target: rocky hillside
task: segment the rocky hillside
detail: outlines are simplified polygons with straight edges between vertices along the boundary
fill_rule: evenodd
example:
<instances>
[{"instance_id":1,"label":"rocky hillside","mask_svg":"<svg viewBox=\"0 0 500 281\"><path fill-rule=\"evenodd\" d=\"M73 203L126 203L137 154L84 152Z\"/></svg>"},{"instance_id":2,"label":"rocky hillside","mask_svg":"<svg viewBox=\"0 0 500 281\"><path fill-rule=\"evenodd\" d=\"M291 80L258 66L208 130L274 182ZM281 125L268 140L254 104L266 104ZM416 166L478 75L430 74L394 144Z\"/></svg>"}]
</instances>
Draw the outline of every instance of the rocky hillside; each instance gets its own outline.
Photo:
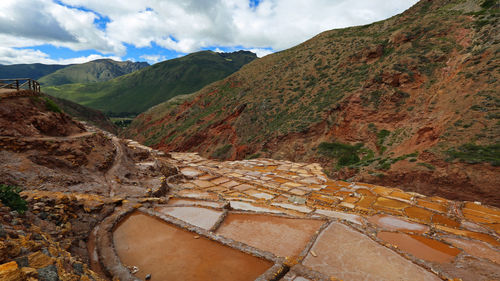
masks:
<instances>
[{"instance_id":1,"label":"rocky hillside","mask_svg":"<svg viewBox=\"0 0 500 281\"><path fill-rule=\"evenodd\" d=\"M40 78L39 81L43 86L55 86L64 84L83 83L92 83L106 81L138 70L145 67L149 66L149 64L145 62L119 61L116 61L109 59L100 59L85 63L72 65L54 72L45 76Z\"/></svg>"},{"instance_id":2,"label":"rocky hillside","mask_svg":"<svg viewBox=\"0 0 500 281\"><path fill-rule=\"evenodd\" d=\"M208 84L226 77L238 70L243 66L256 58L254 53L243 51L228 53L217 53L209 51L202 51L179 58L161 62L133 73L116 78L106 82L89 84L73 84L43 88L44 91L54 96L67 99L102 111L111 116L121 116L136 115L159 103L178 95L191 93L200 89Z\"/></svg>"},{"instance_id":3,"label":"rocky hillside","mask_svg":"<svg viewBox=\"0 0 500 281\"><path fill-rule=\"evenodd\" d=\"M332 177L402 187L425 194L440 195L453 199L476 200L499 206L498 180L500 173L500 86L499 57L500 47L499 4L490 0L422 0L404 13L386 20L363 26L327 31L293 48L264 57L245 66L238 72L191 95L161 104L140 115L126 132L126 136L167 151L197 151L206 156L225 159L264 157L297 161L318 161Z\"/></svg>"}]
</instances>

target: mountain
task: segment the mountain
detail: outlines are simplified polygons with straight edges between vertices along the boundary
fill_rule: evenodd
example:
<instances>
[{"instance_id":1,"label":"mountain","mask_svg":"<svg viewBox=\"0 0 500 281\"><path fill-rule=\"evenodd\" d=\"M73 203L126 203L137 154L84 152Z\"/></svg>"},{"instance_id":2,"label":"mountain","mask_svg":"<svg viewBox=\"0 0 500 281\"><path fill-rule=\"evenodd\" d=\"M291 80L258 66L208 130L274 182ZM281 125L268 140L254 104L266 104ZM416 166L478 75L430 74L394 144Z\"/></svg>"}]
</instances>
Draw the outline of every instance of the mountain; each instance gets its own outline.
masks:
<instances>
[{"instance_id":1,"label":"mountain","mask_svg":"<svg viewBox=\"0 0 500 281\"><path fill-rule=\"evenodd\" d=\"M367 25L327 31L295 47L262 58L246 65L238 72L191 95L158 105L137 117L124 135L165 151L196 151L205 156L223 159L236 159L261 157L320 162L328 173L336 178L400 187L428 195L437 195L464 200L476 200L499 206L498 179L500 175L500 66L499 7L496 1L486 0L422 0L400 15Z\"/></svg>"},{"instance_id":2,"label":"mountain","mask_svg":"<svg viewBox=\"0 0 500 281\"><path fill-rule=\"evenodd\" d=\"M45 86L53 86L65 84L80 83L92 83L105 81L133 72L145 67L149 66L149 64L145 62L117 61L109 59L100 59L81 64L72 65L49 74L39 79L40 83Z\"/></svg>"},{"instance_id":3,"label":"mountain","mask_svg":"<svg viewBox=\"0 0 500 281\"><path fill-rule=\"evenodd\" d=\"M256 55L247 51L242 51L230 53L217 53L210 51L201 51L180 58L164 61L130 74L119 77L106 82L90 84L73 84L50 87L44 87L43 90L51 95L67 99L105 112L111 115L125 116L138 114L157 104L165 101L177 95L191 93L210 83L221 79L238 70L245 64L255 59Z\"/></svg>"},{"instance_id":4,"label":"mountain","mask_svg":"<svg viewBox=\"0 0 500 281\"><path fill-rule=\"evenodd\" d=\"M26 64L4 65L0 65L0 79L17 78L31 78L36 80L43 76L47 75L61 69L68 67L68 65L48 65L37 63L33 64Z\"/></svg>"}]
</instances>

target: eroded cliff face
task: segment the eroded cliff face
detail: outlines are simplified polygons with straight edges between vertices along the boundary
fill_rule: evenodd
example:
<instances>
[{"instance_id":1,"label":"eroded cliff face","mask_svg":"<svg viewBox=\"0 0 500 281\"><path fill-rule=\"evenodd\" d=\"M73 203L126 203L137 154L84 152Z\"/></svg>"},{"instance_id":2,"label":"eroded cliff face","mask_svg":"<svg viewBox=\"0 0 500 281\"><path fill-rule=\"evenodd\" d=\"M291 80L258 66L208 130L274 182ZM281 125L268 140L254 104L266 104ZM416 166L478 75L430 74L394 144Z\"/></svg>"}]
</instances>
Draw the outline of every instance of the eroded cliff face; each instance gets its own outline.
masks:
<instances>
[{"instance_id":1,"label":"eroded cliff face","mask_svg":"<svg viewBox=\"0 0 500 281\"><path fill-rule=\"evenodd\" d=\"M256 157L319 162L332 177L396 186L430 195L440 195L458 199L480 201L500 206L500 196L495 188L499 172L499 74L497 70L499 63L498 6L487 1L422 1L402 14L370 25L325 32L293 48L264 57L245 66L240 71L189 96L180 97L155 107L140 115L124 135L165 151L195 151L204 156L222 159L240 159Z\"/></svg>"},{"instance_id":2,"label":"eroded cliff face","mask_svg":"<svg viewBox=\"0 0 500 281\"><path fill-rule=\"evenodd\" d=\"M99 267L92 265L98 274L91 270L91 249L96 242L89 242L92 230L107 216L129 199L136 201L143 198L162 196L166 191L165 179L176 172L175 168L162 159L161 153L128 140L122 140L109 133L73 120L43 95L29 91L3 93L0 96L0 197L4 204L0 203L0 280L99 280L107 278L104 272L99 272ZM16 210L20 206L12 203L21 201L14 196L16 187L21 190L20 195L27 203L27 208Z\"/></svg>"}]
</instances>

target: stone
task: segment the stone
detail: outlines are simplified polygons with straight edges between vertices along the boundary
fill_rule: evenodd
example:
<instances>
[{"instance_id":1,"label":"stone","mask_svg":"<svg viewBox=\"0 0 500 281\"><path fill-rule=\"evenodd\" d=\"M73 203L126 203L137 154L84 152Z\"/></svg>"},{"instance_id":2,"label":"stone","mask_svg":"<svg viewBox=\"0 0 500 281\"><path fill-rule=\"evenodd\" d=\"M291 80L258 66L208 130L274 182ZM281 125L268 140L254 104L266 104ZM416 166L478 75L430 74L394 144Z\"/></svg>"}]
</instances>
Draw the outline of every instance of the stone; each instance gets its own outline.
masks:
<instances>
[{"instance_id":1,"label":"stone","mask_svg":"<svg viewBox=\"0 0 500 281\"><path fill-rule=\"evenodd\" d=\"M22 280L22 275L21 271L18 266L18 264L14 261L6 263L0 265L0 280L5 281L15 281Z\"/></svg>"},{"instance_id":2,"label":"stone","mask_svg":"<svg viewBox=\"0 0 500 281\"><path fill-rule=\"evenodd\" d=\"M7 234L2 225L0 223L0 238L6 238Z\"/></svg>"},{"instance_id":3,"label":"stone","mask_svg":"<svg viewBox=\"0 0 500 281\"><path fill-rule=\"evenodd\" d=\"M53 264L54 260L54 259L45 254L40 251L34 253L29 255L28 258L29 266L38 269L43 267L47 267L49 265Z\"/></svg>"},{"instance_id":4,"label":"stone","mask_svg":"<svg viewBox=\"0 0 500 281\"><path fill-rule=\"evenodd\" d=\"M311 250L317 253L317 257L308 254L302 263L308 267L324 274L345 280L413 280L417 281L431 280L435 281L442 280L435 275L407 260L391 250L385 247L380 245L366 236L340 223L332 222L324 231L320 233Z\"/></svg>"},{"instance_id":5,"label":"stone","mask_svg":"<svg viewBox=\"0 0 500 281\"><path fill-rule=\"evenodd\" d=\"M82 263L81 263L75 262L77 263L73 263L73 269L75 273L76 274L80 276L84 273L84 268Z\"/></svg>"},{"instance_id":6,"label":"stone","mask_svg":"<svg viewBox=\"0 0 500 281\"><path fill-rule=\"evenodd\" d=\"M24 267L28 267L29 265L28 257L26 256L22 257L20 257L15 259L16 262L20 268Z\"/></svg>"},{"instance_id":7,"label":"stone","mask_svg":"<svg viewBox=\"0 0 500 281\"><path fill-rule=\"evenodd\" d=\"M57 267L54 265L50 265L45 267L37 269L38 273L39 279L41 281L59 281L59 277Z\"/></svg>"},{"instance_id":8,"label":"stone","mask_svg":"<svg viewBox=\"0 0 500 281\"><path fill-rule=\"evenodd\" d=\"M21 271L24 277L32 278L37 279L38 279L38 271L36 269L29 267L23 267L22 266Z\"/></svg>"}]
</instances>

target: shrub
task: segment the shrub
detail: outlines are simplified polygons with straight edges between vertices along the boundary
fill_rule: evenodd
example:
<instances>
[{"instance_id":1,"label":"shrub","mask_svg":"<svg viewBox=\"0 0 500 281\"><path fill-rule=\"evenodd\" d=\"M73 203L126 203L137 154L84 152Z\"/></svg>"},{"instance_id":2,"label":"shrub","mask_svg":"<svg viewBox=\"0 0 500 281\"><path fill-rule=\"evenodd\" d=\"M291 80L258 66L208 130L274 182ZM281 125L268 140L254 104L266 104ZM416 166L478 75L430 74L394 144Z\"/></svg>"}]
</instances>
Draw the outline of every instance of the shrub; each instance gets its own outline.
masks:
<instances>
[{"instance_id":1,"label":"shrub","mask_svg":"<svg viewBox=\"0 0 500 281\"><path fill-rule=\"evenodd\" d=\"M21 214L28 210L26 201L18 194L22 190L18 187L2 184L0 186L0 199L2 203Z\"/></svg>"},{"instance_id":2,"label":"shrub","mask_svg":"<svg viewBox=\"0 0 500 281\"><path fill-rule=\"evenodd\" d=\"M431 165L433 164L426 163L420 162L422 163L417 163L417 165L425 167L432 171L436 169L435 166Z\"/></svg>"},{"instance_id":3,"label":"shrub","mask_svg":"<svg viewBox=\"0 0 500 281\"><path fill-rule=\"evenodd\" d=\"M497 0L485 0L481 5L482 8L487 9L493 7L496 3Z\"/></svg>"},{"instance_id":4,"label":"shrub","mask_svg":"<svg viewBox=\"0 0 500 281\"><path fill-rule=\"evenodd\" d=\"M211 156L213 158L219 159L223 159L227 158L228 155L232 147L232 145L230 144L228 144L221 147L217 148Z\"/></svg>"},{"instance_id":5,"label":"shrub","mask_svg":"<svg viewBox=\"0 0 500 281\"><path fill-rule=\"evenodd\" d=\"M500 166L500 143L485 146L477 145L472 143L468 143L456 148L449 149L446 153L450 156L451 159L459 159L459 160L470 164L474 164L478 163L487 162L494 166Z\"/></svg>"},{"instance_id":6,"label":"shrub","mask_svg":"<svg viewBox=\"0 0 500 281\"><path fill-rule=\"evenodd\" d=\"M358 163L360 160L358 154L360 150L364 145L360 143L355 145L351 145L338 142L331 143L323 142L318 147L319 152L324 155L334 158L338 159L337 166L346 166Z\"/></svg>"},{"instance_id":7,"label":"shrub","mask_svg":"<svg viewBox=\"0 0 500 281\"><path fill-rule=\"evenodd\" d=\"M63 112L61 110L55 102L48 98L45 98L45 103L46 109L53 112L59 113Z\"/></svg>"}]
</instances>

